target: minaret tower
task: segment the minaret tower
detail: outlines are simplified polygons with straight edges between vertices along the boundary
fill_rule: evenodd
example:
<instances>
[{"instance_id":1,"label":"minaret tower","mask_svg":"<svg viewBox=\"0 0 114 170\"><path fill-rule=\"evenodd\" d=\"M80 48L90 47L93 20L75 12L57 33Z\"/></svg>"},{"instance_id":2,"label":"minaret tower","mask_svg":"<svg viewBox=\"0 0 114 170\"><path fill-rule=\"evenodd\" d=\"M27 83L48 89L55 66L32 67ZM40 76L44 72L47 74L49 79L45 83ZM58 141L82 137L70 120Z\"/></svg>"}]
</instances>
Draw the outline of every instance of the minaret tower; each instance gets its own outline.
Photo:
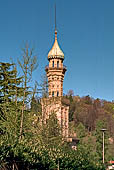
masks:
<instances>
[{"instance_id":1,"label":"minaret tower","mask_svg":"<svg viewBox=\"0 0 114 170\"><path fill-rule=\"evenodd\" d=\"M49 120L49 115L54 112L56 113L58 120L62 130L62 134L64 138L68 137L68 131L69 113L69 106L64 105L62 101L63 91L63 82L65 73L67 69L66 68L63 64L64 58L64 54L60 48L57 39L56 21L56 7L55 10L55 38L54 43L51 49L48 54L48 57L49 65L45 67L46 75L47 73L48 83L48 87L49 97L47 98L43 98L42 101L42 120L45 124L48 118Z\"/></svg>"},{"instance_id":2,"label":"minaret tower","mask_svg":"<svg viewBox=\"0 0 114 170\"><path fill-rule=\"evenodd\" d=\"M47 74L48 80L48 87L49 97L54 97L63 96L63 84L64 76L66 71L66 67L63 64L64 58L64 54L60 48L58 44L57 37L57 31L55 26L55 39L52 49L49 51L48 56L49 66L45 66L47 67L45 69Z\"/></svg>"}]
</instances>

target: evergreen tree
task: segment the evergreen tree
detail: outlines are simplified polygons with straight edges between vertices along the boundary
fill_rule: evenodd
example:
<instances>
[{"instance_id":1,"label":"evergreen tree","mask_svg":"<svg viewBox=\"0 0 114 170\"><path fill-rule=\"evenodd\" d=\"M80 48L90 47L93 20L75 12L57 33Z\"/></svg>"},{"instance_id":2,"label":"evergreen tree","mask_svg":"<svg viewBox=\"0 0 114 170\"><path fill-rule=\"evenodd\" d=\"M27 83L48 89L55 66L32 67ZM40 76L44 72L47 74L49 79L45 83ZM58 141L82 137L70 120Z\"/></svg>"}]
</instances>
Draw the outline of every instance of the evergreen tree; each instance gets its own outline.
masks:
<instances>
[{"instance_id":1,"label":"evergreen tree","mask_svg":"<svg viewBox=\"0 0 114 170\"><path fill-rule=\"evenodd\" d=\"M0 107L1 109L4 113L5 115L7 110L8 105L11 100L11 99L14 94L14 88L13 90L14 84L14 75L15 71L10 69L12 68L10 67L14 64L6 63L0 63Z\"/></svg>"},{"instance_id":2,"label":"evergreen tree","mask_svg":"<svg viewBox=\"0 0 114 170\"><path fill-rule=\"evenodd\" d=\"M50 118L46 121L46 125L44 122L42 125L42 129L41 133L44 144L45 145L51 147L56 147L57 145L61 145L62 140L60 139L62 139L61 130L56 114L54 112L48 117Z\"/></svg>"},{"instance_id":3,"label":"evergreen tree","mask_svg":"<svg viewBox=\"0 0 114 170\"><path fill-rule=\"evenodd\" d=\"M20 94L20 93L22 90L21 86L20 88L19 86L22 81L22 77L17 77L17 70L15 66L15 64L5 63L0 63L0 103L3 104L3 103L8 104L6 103L10 101L11 103L14 99L17 103L17 98ZM15 96L15 100L14 98Z\"/></svg>"},{"instance_id":4,"label":"evergreen tree","mask_svg":"<svg viewBox=\"0 0 114 170\"><path fill-rule=\"evenodd\" d=\"M6 63L0 63L0 116L1 114L0 122L2 126L1 127L1 132L4 133L2 132L10 129L4 127L8 127L6 125L10 119L10 117L11 117L14 122L14 120L16 121L12 124L16 123L17 119L17 116L20 116L18 115L17 114L17 109L19 113L20 104L20 100L19 99L22 93L23 89L23 88L20 87L20 85L22 81L22 77L17 77L17 72L16 68L14 64ZM14 114L15 112L16 114Z\"/></svg>"}]
</instances>

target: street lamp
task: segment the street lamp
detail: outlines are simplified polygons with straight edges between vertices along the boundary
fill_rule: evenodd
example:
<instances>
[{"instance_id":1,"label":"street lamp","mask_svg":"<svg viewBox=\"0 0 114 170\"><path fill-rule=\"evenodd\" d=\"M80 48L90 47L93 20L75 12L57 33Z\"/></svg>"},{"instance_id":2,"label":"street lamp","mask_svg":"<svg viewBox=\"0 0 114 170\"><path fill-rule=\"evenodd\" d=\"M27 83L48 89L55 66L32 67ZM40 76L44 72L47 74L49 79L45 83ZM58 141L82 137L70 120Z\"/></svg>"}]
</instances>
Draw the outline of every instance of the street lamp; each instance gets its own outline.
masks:
<instances>
[{"instance_id":1,"label":"street lamp","mask_svg":"<svg viewBox=\"0 0 114 170\"><path fill-rule=\"evenodd\" d=\"M101 130L103 133L103 165L104 163L104 134L107 129L101 129Z\"/></svg>"}]
</instances>

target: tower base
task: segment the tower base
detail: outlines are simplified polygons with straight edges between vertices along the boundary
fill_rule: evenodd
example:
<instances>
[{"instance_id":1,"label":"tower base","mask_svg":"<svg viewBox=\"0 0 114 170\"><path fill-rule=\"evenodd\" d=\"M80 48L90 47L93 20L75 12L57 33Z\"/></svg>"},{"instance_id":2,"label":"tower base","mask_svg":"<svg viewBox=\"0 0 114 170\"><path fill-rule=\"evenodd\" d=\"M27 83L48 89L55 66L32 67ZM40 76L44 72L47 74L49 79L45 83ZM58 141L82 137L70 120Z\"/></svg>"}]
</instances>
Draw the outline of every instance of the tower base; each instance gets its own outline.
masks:
<instances>
[{"instance_id":1,"label":"tower base","mask_svg":"<svg viewBox=\"0 0 114 170\"><path fill-rule=\"evenodd\" d=\"M48 120L50 115L54 112L55 113L56 113L57 118L59 122L61 129L62 133L61 131L63 137L66 138L68 137L68 130L69 114L69 106L64 105L62 102L62 97L52 97L48 98L42 98L41 102L42 106L42 120L45 124L47 119Z\"/></svg>"}]
</instances>

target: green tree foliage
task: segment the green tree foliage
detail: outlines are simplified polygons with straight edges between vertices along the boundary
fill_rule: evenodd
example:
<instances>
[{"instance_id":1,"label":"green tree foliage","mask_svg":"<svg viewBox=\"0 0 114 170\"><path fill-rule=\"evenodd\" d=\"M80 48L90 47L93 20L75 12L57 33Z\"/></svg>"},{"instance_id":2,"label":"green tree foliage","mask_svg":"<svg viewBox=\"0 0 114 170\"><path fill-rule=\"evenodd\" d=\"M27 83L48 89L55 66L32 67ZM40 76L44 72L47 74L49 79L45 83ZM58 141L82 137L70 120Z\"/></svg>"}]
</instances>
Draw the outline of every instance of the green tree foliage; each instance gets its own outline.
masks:
<instances>
[{"instance_id":1,"label":"green tree foliage","mask_svg":"<svg viewBox=\"0 0 114 170\"><path fill-rule=\"evenodd\" d=\"M79 123L82 123L89 132L91 132L95 130L97 120L105 120L107 123L107 127L109 132L112 137L114 133L114 113L113 115L114 109L114 103L112 102L105 101L98 99L94 99L89 96L82 97L82 98L78 96L70 96L66 95L67 103L69 103L70 108L69 115L69 121L72 122L72 120L75 124L76 127ZM64 100L65 102L65 99Z\"/></svg>"},{"instance_id":2,"label":"green tree foliage","mask_svg":"<svg viewBox=\"0 0 114 170\"><path fill-rule=\"evenodd\" d=\"M11 147L15 145L16 145L17 142L19 137L19 128L20 114L21 106L20 95L22 98L23 89L20 85L22 81L22 77L17 77L17 72L16 68L14 64L6 63L0 63L0 82L1 80L0 87L0 99L1 97L0 109L1 113L0 114L0 133L1 131L0 139L0 143L1 157L0 161L4 160L3 161L3 165L7 157L12 153L11 151Z\"/></svg>"},{"instance_id":3,"label":"green tree foliage","mask_svg":"<svg viewBox=\"0 0 114 170\"><path fill-rule=\"evenodd\" d=\"M31 111L33 116L36 117L36 121L35 122L39 121L41 119L42 113L41 115L42 110L42 106L41 106L39 94L38 84L39 83L35 82L35 88L34 86L33 91L31 99Z\"/></svg>"},{"instance_id":4,"label":"green tree foliage","mask_svg":"<svg viewBox=\"0 0 114 170\"><path fill-rule=\"evenodd\" d=\"M81 123L80 122L76 129L76 133L78 138L81 139L85 137L87 133L86 132L85 126Z\"/></svg>"},{"instance_id":5,"label":"green tree foliage","mask_svg":"<svg viewBox=\"0 0 114 170\"><path fill-rule=\"evenodd\" d=\"M18 123L15 127L16 122L20 121L19 120L19 116L21 104L21 102L19 101L21 94L22 96L23 88L18 86L22 83L22 77L17 77L17 72L16 68L14 64L6 63L0 63L0 78L1 76L0 83L0 117L0 122L1 134L5 134L3 133L7 134L7 140L9 139L8 137L11 132L14 136L18 135L16 134L16 130L18 127ZM18 111L18 115L17 113ZM5 135L1 135L3 136ZM7 127L9 128L6 128Z\"/></svg>"},{"instance_id":6,"label":"green tree foliage","mask_svg":"<svg viewBox=\"0 0 114 170\"><path fill-rule=\"evenodd\" d=\"M34 116L37 116L40 120L41 114L41 106L40 99L34 96L32 96L31 103L31 110Z\"/></svg>"},{"instance_id":7,"label":"green tree foliage","mask_svg":"<svg viewBox=\"0 0 114 170\"><path fill-rule=\"evenodd\" d=\"M76 137L81 139L79 144L83 144L86 148L86 145L89 145L91 151L92 149L93 151L94 157L98 160L102 160L102 133L100 129L102 128L106 128L107 130L106 134L105 135L105 162L110 160L113 159L114 155L113 149L110 148L113 148L114 140L114 118L113 114L114 110L114 103L98 99L94 99L89 96L82 97L76 96L72 96L72 102L70 102L70 100L66 95L66 99L69 100L70 107L70 111L72 111L72 118L74 119L70 119L69 127L70 129L71 137L73 134L73 130ZM82 134L82 138L80 138L81 132L83 135L83 128L81 127L84 127L86 134L84 137ZM109 138L112 142L109 143ZM93 146L91 146L91 143L93 143Z\"/></svg>"},{"instance_id":8,"label":"green tree foliage","mask_svg":"<svg viewBox=\"0 0 114 170\"><path fill-rule=\"evenodd\" d=\"M38 134L38 132L35 128L33 124L36 119L33 115L31 109L27 108L26 101L28 94L30 94L29 89L27 85L30 80L32 76L32 71L35 69L36 65L36 59L34 56L31 60L32 54L32 50L29 50L26 46L26 50L23 51L26 52L26 55L23 55L24 63L19 62L24 74L23 75L22 77L18 77L18 74L16 68L14 64L6 63L0 63L0 134L1 132L0 139L0 148L1 152L0 163L1 163L3 167L7 167L7 164L12 170L14 165L16 166L15 161L20 162L21 160L24 164L24 157L23 155L21 159L21 154L24 155L20 152L26 153L23 151L25 150L28 152L25 154L29 155L29 147L31 142L35 143L35 141L39 142L39 140L34 137L33 134ZM27 148L26 146L25 148L25 143L27 143L28 142ZM21 144L19 139L22 139ZM39 125L37 125L38 129ZM29 54L30 51L30 56ZM23 111L23 116L22 114Z\"/></svg>"},{"instance_id":9,"label":"green tree foliage","mask_svg":"<svg viewBox=\"0 0 114 170\"><path fill-rule=\"evenodd\" d=\"M74 106L73 97L74 93L73 90L69 90L66 96L66 97L69 101L69 107L70 105L69 110L69 121L72 121L73 119L73 113L75 105Z\"/></svg>"},{"instance_id":10,"label":"green tree foliage","mask_svg":"<svg viewBox=\"0 0 114 170\"><path fill-rule=\"evenodd\" d=\"M22 77L17 77L17 70L14 64L6 63L0 63L0 105L1 110L5 110L3 111L5 112L7 108L7 105L12 104L15 100L15 104L17 104L17 99L21 93L23 89L20 87L19 86L22 81Z\"/></svg>"},{"instance_id":11,"label":"green tree foliage","mask_svg":"<svg viewBox=\"0 0 114 170\"><path fill-rule=\"evenodd\" d=\"M92 124L94 121L94 125L99 117L98 115L89 120L88 114L93 113L93 107L104 113L103 111L105 103L101 104L98 100L96 103L88 97L84 98L80 98L79 96L74 96L69 94L64 101L68 105L70 104L71 114L71 122L73 121L78 138L83 141L79 143L76 151L71 149L68 144L62 139L60 126L55 113L50 114L50 116L45 125L40 122L41 108L40 101L36 94L36 88L30 92L29 83L32 77L32 73L37 66L36 62L36 58L33 54L33 50L29 49L27 45L23 51L23 60L19 63L21 67L23 75L19 77L18 76L17 70L14 64L4 63L0 63L0 116L0 170L21 170L38 169L45 170L43 169L51 170L59 168L61 170L63 169L68 170L85 170L103 170L104 168L98 158L95 154L96 144L92 147L93 143L97 142L97 136L95 135L92 136L86 132L90 132L94 129L98 130ZM100 118L102 118L104 114L100 114ZM28 108L29 100L31 102Z\"/></svg>"},{"instance_id":12,"label":"green tree foliage","mask_svg":"<svg viewBox=\"0 0 114 170\"><path fill-rule=\"evenodd\" d=\"M42 130L42 134L43 140L45 145L51 147L51 146L54 147L57 145L61 144L62 140L61 131L60 127L56 114L53 112L49 117L49 118L46 123L47 124L43 123Z\"/></svg>"}]
</instances>

